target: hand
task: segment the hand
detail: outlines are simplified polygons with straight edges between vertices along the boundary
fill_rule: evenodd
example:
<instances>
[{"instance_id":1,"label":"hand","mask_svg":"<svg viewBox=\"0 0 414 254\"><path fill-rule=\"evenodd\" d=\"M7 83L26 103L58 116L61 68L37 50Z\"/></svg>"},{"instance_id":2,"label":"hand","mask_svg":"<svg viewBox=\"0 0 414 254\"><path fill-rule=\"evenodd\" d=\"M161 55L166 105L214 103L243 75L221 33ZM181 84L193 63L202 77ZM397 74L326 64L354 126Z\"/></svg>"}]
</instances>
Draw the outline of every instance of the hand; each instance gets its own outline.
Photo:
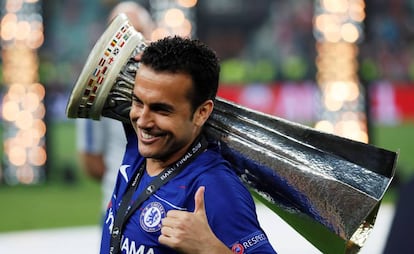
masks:
<instances>
[{"instance_id":1,"label":"hand","mask_svg":"<svg viewBox=\"0 0 414 254\"><path fill-rule=\"evenodd\" d=\"M170 210L162 221L161 234L159 238L159 242L172 248L182 253L189 253L193 254L200 253L218 253L222 254L231 252L214 234L209 225L205 209L204 198L205 187L201 186L197 191L195 195L195 208L194 212L190 212L174 210Z\"/></svg>"},{"instance_id":2,"label":"hand","mask_svg":"<svg viewBox=\"0 0 414 254\"><path fill-rule=\"evenodd\" d=\"M142 56L142 52L139 53L133 57L135 61L139 62L141 60Z\"/></svg>"}]
</instances>

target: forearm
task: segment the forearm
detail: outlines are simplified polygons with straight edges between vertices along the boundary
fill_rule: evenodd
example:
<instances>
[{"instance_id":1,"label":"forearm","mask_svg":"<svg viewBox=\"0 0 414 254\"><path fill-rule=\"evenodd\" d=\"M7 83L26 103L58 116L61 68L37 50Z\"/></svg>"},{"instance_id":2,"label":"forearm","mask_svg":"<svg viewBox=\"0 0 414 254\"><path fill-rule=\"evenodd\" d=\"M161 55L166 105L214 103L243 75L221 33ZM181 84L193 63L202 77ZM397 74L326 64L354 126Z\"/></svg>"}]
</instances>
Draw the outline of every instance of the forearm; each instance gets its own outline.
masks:
<instances>
[{"instance_id":1,"label":"forearm","mask_svg":"<svg viewBox=\"0 0 414 254\"><path fill-rule=\"evenodd\" d=\"M103 177L105 170L105 165L102 154L81 153L80 155L82 166L82 167L87 174L89 176L95 179L96 180L101 181Z\"/></svg>"}]
</instances>

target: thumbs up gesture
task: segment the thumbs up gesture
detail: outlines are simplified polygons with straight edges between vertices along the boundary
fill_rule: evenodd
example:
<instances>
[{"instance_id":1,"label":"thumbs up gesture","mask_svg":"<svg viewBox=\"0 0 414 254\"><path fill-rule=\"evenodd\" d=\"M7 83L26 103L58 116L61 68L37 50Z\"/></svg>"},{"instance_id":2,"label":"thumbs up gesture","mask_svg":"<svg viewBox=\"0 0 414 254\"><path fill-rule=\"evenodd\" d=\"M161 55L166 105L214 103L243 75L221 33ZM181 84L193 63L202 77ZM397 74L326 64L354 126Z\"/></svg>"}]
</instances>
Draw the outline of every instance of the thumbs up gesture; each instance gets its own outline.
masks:
<instances>
[{"instance_id":1,"label":"thumbs up gesture","mask_svg":"<svg viewBox=\"0 0 414 254\"><path fill-rule=\"evenodd\" d=\"M181 211L175 210L170 210L162 221L161 234L159 238L159 242L176 250L182 253L189 253L193 254L200 253L215 253L219 254L232 253L214 234L209 225L205 209L204 197L205 187L201 186L197 191L194 198L195 200L195 207L194 212Z\"/></svg>"}]
</instances>

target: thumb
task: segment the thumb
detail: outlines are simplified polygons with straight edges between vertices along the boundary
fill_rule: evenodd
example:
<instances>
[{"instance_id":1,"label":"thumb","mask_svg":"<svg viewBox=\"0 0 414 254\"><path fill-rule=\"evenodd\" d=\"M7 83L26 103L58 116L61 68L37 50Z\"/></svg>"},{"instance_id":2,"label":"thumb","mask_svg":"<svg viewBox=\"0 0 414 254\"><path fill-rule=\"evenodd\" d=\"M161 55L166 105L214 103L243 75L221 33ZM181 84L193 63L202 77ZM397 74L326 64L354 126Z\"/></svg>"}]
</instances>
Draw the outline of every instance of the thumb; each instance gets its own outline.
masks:
<instances>
[{"instance_id":1,"label":"thumb","mask_svg":"<svg viewBox=\"0 0 414 254\"><path fill-rule=\"evenodd\" d=\"M195 206L194 213L203 212L205 213L205 209L204 198L205 187L204 186L200 186L202 187L199 187L195 194L194 201L195 199Z\"/></svg>"}]
</instances>

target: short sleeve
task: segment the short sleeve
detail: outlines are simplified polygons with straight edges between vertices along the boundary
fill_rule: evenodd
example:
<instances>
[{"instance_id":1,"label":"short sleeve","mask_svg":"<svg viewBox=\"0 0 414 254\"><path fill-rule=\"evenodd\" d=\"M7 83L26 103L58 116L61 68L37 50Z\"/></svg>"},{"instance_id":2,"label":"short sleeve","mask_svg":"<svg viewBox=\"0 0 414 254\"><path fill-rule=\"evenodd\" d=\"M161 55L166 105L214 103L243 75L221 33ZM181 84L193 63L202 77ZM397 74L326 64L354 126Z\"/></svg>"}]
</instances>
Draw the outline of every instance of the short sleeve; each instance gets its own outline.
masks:
<instances>
[{"instance_id":1,"label":"short sleeve","mask_svg":"<svg viewBox=\"0 0 414 254\"><path fill-rule=\"evenodd\" d=\"M204 177L200 182L200 186L205 185L205 200L207 215L210 225L217 237L236 253L276 253L269 242L266 234L261 228L257 218L256 210L254 201L249 191L233 173L226 171L224 174L218 174L218 171L214 176L208 177Z\"/></svg>"}]
</instances>

